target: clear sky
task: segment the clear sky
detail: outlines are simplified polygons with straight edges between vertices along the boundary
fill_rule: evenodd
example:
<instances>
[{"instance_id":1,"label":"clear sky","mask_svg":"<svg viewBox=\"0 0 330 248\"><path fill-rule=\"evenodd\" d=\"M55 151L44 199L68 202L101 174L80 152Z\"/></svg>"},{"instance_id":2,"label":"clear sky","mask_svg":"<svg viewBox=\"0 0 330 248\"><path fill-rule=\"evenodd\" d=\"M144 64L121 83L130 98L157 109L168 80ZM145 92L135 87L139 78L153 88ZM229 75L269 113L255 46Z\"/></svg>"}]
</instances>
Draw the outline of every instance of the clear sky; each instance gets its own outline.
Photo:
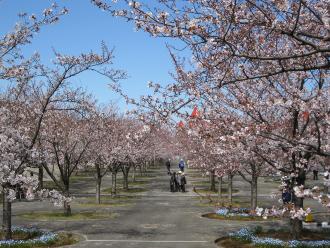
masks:
<instances>
[{"instance_id":1,"label":"clear sky","mask_svg":"<svg viewBox=\"0 0 330 248\"><path fill-rule=\"evenodd\" d=\"M173 44L174 40L155 38L150 36L142 31L136 32L132 23L128 23L122 19L113 17L108 13L102 11L91 4L89 0L58 0L57 3L61 6L66 6L69 10L69 14L65 16L56 24L44 27L31 44L24 48L24 52L28 55L37 50L46 64L53 58L53 48L60 52L70 54L78 54L82 52L87 52L92 50L99 51L101 41L105 41L108 46L115 48L115 60L114 66L127 71L129 78L122 82L123 87L130 96L137 98L141 95L148 93L147 84L149 80L160 83L163 85L173 81L168 72L173 71L173 67L165 42ZM44 8L50 6L53 1L45 0L0 0L0 33L1 35L10 30L18 20L17 15L20 12L40 14ZM88 91L94 94L100 103L106 103L110 101L117 102L121 110L125 110L126 106L119 96L111 92L104 78L99 77L94 74L84 74L74 83L83 87ZM174 44L179 47L178 43Z\"/></svg>"}]
</instances>

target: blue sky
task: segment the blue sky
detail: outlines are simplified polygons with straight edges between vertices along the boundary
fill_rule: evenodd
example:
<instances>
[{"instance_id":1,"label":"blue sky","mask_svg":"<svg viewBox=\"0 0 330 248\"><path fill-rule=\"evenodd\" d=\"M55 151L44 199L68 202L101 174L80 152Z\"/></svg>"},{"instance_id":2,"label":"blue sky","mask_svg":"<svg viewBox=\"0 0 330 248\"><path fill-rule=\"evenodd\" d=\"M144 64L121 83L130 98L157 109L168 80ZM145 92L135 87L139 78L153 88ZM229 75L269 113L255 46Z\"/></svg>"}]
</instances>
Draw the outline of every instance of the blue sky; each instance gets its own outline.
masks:
<instances>
[{"instance_id":1,"label":"blue sky","mask_svg":"<svg viewBox=\"0 0 330 248\"><path fill-rule=\"evenodd\" d=\"M114 67L127 71L129 78L122 82L123 87L130 96L137 98L141 95L148 93L147 84L149 80L160 83L163 85L173 81L168 73L173 70L173 66L169 54L165 45L166 42L180 47L180 44L169 39L163 39L151 37L142 31L136 32L132 23L128 23L122 19L113 17L110 14L100 10L92 5L89 0L64 0L56 2L61 6L66 6L69 10L69 14L61 19L57 24L51 25L43 28L40 33L36 36L32 43L24 48L24 52L27 56L35 51L39 52L44 62L47 63L53 58L53 48L60 52L71 54L76 54L93 50L98 51L101 41L104 41L110 48L115 47L115 56ZM0 0L0 34L3 34L11 29L18 19L16 13L23 12L39 14L54 1L44 0ZM92 74L84 74L72 83L81 86L96 97L100 103L106 103L110 101L117 102L121 110L126 110L125 103L114 93L110 90L105 79Z\"/></svg>"}]
</instances>

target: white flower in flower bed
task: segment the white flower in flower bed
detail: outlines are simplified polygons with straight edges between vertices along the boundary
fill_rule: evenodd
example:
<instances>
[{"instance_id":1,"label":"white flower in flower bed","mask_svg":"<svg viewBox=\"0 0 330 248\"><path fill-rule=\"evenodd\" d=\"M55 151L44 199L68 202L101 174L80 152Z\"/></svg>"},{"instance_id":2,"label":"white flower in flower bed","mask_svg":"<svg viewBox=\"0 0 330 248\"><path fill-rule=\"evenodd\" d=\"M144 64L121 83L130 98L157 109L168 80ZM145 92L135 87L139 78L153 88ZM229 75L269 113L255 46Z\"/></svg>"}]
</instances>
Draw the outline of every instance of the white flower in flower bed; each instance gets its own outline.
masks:
<instances>
[{"instance_id":1,"label":"white flower in flower bed","mask_svg":"<svg viewBox=\"0 0 330 248\"><path fill-rule=\"evenodd\" d=\"M0 240L0 247L15 247L18 245L46 245L54 242L58 239L58 235L54 233L46 231L44 231L34 228L14 227L12 227L12 233L19 232L17 233L35 234L36 238L34 238L26 240Z\"/></svg>"},{"instance_id":2,"label":"white flower in flower bed","mask_svg":"<svg viewBox=\"0 0 330 248\"><path fill-rule=\"evenodd\" d=\"M250 213L250 209L246 208L231 208L221 207L223 208L219 208L216 212L217 215L232 217L233 216L239 216L246 217L250 216L249 211Z\"/></svg>"}]
</instances>

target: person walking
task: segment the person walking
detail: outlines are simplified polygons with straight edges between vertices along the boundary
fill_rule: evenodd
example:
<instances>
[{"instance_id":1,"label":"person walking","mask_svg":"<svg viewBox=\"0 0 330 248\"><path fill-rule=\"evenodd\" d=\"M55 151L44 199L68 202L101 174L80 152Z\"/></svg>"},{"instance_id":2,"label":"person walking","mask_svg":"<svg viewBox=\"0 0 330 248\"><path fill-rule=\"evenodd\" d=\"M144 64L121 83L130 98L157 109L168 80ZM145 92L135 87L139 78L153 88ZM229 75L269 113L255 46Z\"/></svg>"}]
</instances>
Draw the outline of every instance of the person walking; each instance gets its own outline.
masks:
<instances>
[{"instance_id":1,"label":"person walking","mask_svg":"<svg viewBox=\"0 0 330 248\"><path fill-rule=\"evenodd\" d=\"M286 187L284 190L283 188L282 197L283 204L287 204L291 202L292 198L292 196L288 189Z\"/></svg>"},{"instance_id":2,"label":"person walking","mask_svg":"<svg viewBox=\"0 0 330 248\"><path fill-rule=\"evenodd\" d=\"M171 192L175 192L179 191L179 186L178 177L175 171L171 173L170 171L171 176L170 183L170 188Z\"/></svg>"},{"instance_id":3,"label":"person walking","mask_svg":"<svg viewBox=\"0 0 330 248\"><path fill-rule=\"evenodd\" d=\"M184 172L184 170L185 164L183 159L181 159L179 163L179 167L180 171Z\"/></svg>"},{"instance_id":4,"label":"person walking","mask_svg":"<svg viewBox=\"0 0 330 248\"><path fill-rule=\"evenodd\" d=\"M170 169L171 165L171 161L172 160L168 159L165 164L167 169L168 175L170 175L171 174Z\"/></svg>"},{"instance_id":5,"label":"person walking","mask_svg":"<svg viewBox=\"0 0 330 248\"><path fill-rule=\"evenodd\" d=\"M170 179L170 190L171 192L175 192L175 172L172 172L174 173L169 172L171 176Z\"/></svg>"},{"instance_id":6,"label":"person walking","mask_svg":"<svg viewBox=\"0 0 330 248\"><path fill-rule=\"evenodd\" d=\"M313 180L318 180L318 170L314 169L313 172Z\"/></svg>"},{"instance_id":7,"label":"person walking","mask_svg":"<svg viewBox=\"0 0 330 248\"><path fill-rule=\"evenodd\" d=\"M185 175L182 171L180 174L179 172L180 178L180 186L181 192L186 192L185 187L185 186L187 183Z\"/></svg>"}]
</instances>

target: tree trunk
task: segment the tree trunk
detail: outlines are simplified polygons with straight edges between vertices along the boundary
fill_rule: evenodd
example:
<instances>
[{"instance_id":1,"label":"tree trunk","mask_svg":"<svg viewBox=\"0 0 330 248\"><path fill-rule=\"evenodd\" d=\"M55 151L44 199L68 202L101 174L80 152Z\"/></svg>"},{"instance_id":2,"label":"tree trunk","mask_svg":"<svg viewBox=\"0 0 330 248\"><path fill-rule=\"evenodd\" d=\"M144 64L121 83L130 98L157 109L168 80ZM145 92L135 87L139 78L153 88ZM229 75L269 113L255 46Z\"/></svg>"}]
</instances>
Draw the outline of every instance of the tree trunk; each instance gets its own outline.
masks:
<instances>
[{"instance_id":1,"label":"tree trunk","mask_svg":"<svg viewBox=\"0 0 330 248\"><path fill-rule=\"evenodd\" d=\"M215 192L216 191L215 180L215 171L213 170L211 170L210 175L210 190Z\"/></svg>"},{"instance_id":2,"label":"tree trunk","mask_svg":"<svg viewBox=\"0 0 330 248\"><path fill-rule=\"evenodd\" d=\"M39 166L38 173L38 188L39 190L43 189L43 177L44 171L43 166Z\"/></svg>"},{"instance_id":3,"label":"tree trunk","mask_svg":"<svg viewBox=\"0 0 330 248\"><path fill-rule=\"evenodd\" d=\"M251 209L256 209L257 205L257 185L258 177L254 175L252 175L251 184Z\"/></svg>"},{"instance_id":4,"label":"tree trunk","mask_svg":"<svg viewBox=\"0 0 330 248\"><path fill-rule=\"evenodd\" d=\"M96 182L96 203L99 204L101 203L101 185L102 179L101 177L97 177Z\"/></svg>"},{"instance_id":5,"label":"tree trunk","mask_svg":"<svg viewBox=\"0 0 330 248\"><path fill-rule=\"evenodd\" d=\"M153 163L152 164L154 168L156 165L156 158L155 151L153 151Z\"/></svg>"},{"instance_id":6,"label":"tree trunk","mask_svg":"<svg viewBox=\"0 0 330 248\"><path fill-rule=\"evenodd\" d=\"M64 215L66 216L70 216L72 215L70 203L65 201L64 204ZM66 178L68 179L64 181L65 185L65 191L64 193L65 197L69 197L70 196L69 187L69 178Z\"/></svg>"},{"instance_id":7,"label":"tree trunk","mask_svg":"<svg viewBox=\"0 0 330 248\"><path fill-rule=\"evenodd\" d=\"M65 201L64 204L64 215L67 216L71 216L72 215L71 208L71 207L69 203Z\"/></svg>"},{"instance_id":8,"label":"tree trunk","mask_svg":"<svg viewBox=\"0 0 330 248\"><path fill-rule=\"evenodd\" d=\"M117 172L112 172L112 180L111 193L112 197L116 196L116 190L117 182L116 184L117 178Z\"/></svg>"},{"instance_id":9,"label":"tree trunk","mask_svg":"<svg viewBox=\"0 0 330 248\"><path fill-rule=\"evenodd\" d=\"M301 220L297 218L291 220L291 233L293 237L293 239L298 239L301 237L302 229L302 220ZM306 174L303 168L302 167L299 171L298 176L296 179L297 185L300 186L305 184ZM303 205L304 198L296 197L294 194L293 190L292 188L293 201L294 205L297 210L301 208L303 208L304 203Z\"/></svg>"},{"instance_id":10,"label":"tree trunk","mask_svg":"<svg viewBox=\"0 0 330 248\"><path fill-rule=\"evenodd\" d=\"M233 181L233 176L234 175L230 174L228 176L228 200L230 205L232 205L232 197Z\"/></svg>"},{"instance_id":11,"label":"tree trunk","mask_svg":"<svg viewBox=\"0 0 330 248\"><path fill-rule=\"evenodd\" d=\"M102 178L101 167L97 164L95 164L95 175L94 177L96 181L96 203L99 204L101 203L101 188Z\"/></svg>"},{"instance_id":12,"label":"tree trunk","mask_svg":"<svg viewBox=\"0 0 330 248\"><path fill-rule=\"evenodd\" d=\"M144 164L145 163L141 164L141 165L139 168L141 178L143 175L143 170Z\"/></svg>"},{"instance_id":13,"label":"tree trunk","mask_svg":"<svg viewBox=\"0 0 330 248\"><path fill-rule=\"evenodd\" d=\"M218 177L218 202L219 204L222 200L222 177Z\"/></svg>"},{"instance_id":14,"label":"tree trunk","mask_svg":"<svg viewBox=\"0 0 330 248\"><path fill-rule=\"evenodd\" d=\"M128 173L123 173L123 188L124 190L128 190Z\"/></svg>"},{"instance_id":15,"label":"tree trunk","mask_svg":"<svg viewBox=\"0 0 330 248\"><path fill-rule=\"evenodd\" d=\"M126 166L125 164L123 168L122 166L123 178L123 188L124 190L128 190L128 183L129 169L130 169L129 165Z\"/></svg>"},{"instance_id":16,"label":"tree trunk","mask_svg":"<svg viewBox=\"0 0 330 248\"><path fill-rule=\"evenodd\" d=\"M133 182L136 182L136 166L133 166L133 171L132 178Z\"/></svg>"},{"instance_id":17,"label":"tree trunk","mask_svg":"<svg viewBox=\"0 0 330 248\"><path fill-rule=\"evenodd\" d=\"M300 238L303 226L302 228L302 221L297 218L293 219L290 219L291 224L291 228L292 238L296 240Z\"/></svg>"},{"instance_id":18,"label":"tree trunk","mask_svg":"<svg viewBox=\"0 0 330 248\"><path fill-rule=\"evenodd\" d=\"M12 234L11 229L12 228L11 221L12 211L11 204L13 204L9 201L6 190L3 190L3 220L2 229L4 233L5 240L9 240L12 238Z\"/></svg>"},{"instance_id":19,"label":"tree trunk","mask_svg":"<svg viewBox=\"0 0 330 248\"><path fill-rule=\"evenodd\" d=\"M148 168L149 168L150 162L145 162L143 168L143 172L146 173Z\"/></svg>"}]
</instances>

